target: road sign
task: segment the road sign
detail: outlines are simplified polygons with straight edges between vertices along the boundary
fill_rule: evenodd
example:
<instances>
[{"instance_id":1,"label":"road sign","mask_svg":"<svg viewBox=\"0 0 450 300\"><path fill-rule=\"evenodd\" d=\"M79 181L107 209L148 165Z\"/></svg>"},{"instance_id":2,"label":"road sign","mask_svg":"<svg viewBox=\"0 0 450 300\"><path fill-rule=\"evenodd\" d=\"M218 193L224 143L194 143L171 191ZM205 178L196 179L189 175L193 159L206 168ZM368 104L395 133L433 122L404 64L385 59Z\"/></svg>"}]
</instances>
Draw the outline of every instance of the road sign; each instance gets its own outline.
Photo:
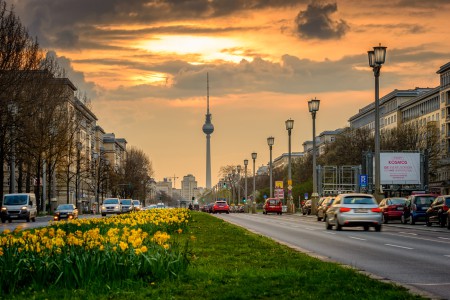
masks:
<instances>
[{"instance_id":1,"label":"road sign","mask_svg":"<svg viewBox=\"0 0 450 300\"><path fill-rule=\"evenodd\" d=\"M359 178L359 186L362 187L367 187L367 183L368 179L367 175L360 175Z\"/></svg>"},{"instance_id":2,"label":"road sign","mask_svg":"<svg viewBox=\"0 0 450 300\"><path fill-rule=\"evenodd\" d=\"M283 181L275 181L275 188L278 189L276 188L280 189L283 189Z\"/></svg>"},{"instance_id":3,"label":"road sign","mask_svg":"<svg viewBox=\"0 0 450 300\"><path fill-rule=\"evenodd\" d=\"M307 194L309 193L304 193L304 199L307 200L309 195Z\"/></svg>"},{"instance_id":4,"label":"road sign","mask_svg":"<svg viewBox=\"0 0 450 300\"><path fill-rule=\"evenodd\" d=\"M267 195L265 193L263 197L264 197L265 200L267 197Z\"/></svg>"},{"instance_id":5,"label":"road sign","mask_svg":"<svg viewBox=\"0 0 450 300\"><path fill-rule=\"evenodd\" d=\"M275 189L274 197L275 196L277 198L283 199L284 197L284 190L282 189L277 189L279 188Z\"/></svg>"},{"instance_id":6,"label":"road sign","mask_svg":"<svg viewBox=\"0 0 450 300\"><path fill-rule=\"evenodd\" d=\"M288 186L292 186L292 180L288 180Z\"/></svg>"},{"instance_id":7,"label":"road sign","mask_svg":"<svg viewBox=\"0 0 450 300\"><path fill-rule=\"evenodd\" d=\"M292 185L289 185L288 188L289 191L293 190L292 189Z\"/></svg>"}]
</instances>

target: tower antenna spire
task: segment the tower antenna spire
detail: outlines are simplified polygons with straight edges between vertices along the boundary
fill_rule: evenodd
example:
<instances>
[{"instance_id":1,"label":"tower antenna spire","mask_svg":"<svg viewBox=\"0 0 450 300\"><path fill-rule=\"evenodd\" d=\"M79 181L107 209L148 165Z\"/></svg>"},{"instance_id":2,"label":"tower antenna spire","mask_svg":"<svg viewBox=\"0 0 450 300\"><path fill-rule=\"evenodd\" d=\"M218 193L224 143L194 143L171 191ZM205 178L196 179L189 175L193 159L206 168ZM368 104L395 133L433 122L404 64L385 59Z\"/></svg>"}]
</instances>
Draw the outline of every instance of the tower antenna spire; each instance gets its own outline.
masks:
<instances>
[{"instance_id":1,"label":"tower antenna spire","mask_svg":"<svg viewBox=\"0 0 450 300\"><path fill-rule=\"evenodd\" d=\"M209 112L209 74L207 71L207 115L211 114Z\"/></svg>"}]
</instances>

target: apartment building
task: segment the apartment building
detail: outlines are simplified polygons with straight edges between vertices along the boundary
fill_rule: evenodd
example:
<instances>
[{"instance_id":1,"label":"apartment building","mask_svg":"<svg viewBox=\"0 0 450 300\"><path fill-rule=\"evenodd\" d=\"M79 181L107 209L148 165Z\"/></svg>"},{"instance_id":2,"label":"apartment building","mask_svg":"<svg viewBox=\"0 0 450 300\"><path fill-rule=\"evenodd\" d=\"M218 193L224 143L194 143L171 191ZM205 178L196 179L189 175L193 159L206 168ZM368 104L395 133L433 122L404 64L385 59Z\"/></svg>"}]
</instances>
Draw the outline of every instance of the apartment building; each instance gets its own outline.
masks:
<instances>
[{"instance_id":1,"label":"apartment building","mask_svg":"<svg viewBox=\"0 0 450 300\"><path fill-rule=\"evenodd\" d=\"M182 181L181 182L181 196L183 200L188 201L192 200L193 199L191 198L196 196L197 182L192 174L187 174L189 175L184 176Z\"/></svg>"}]
</instances>

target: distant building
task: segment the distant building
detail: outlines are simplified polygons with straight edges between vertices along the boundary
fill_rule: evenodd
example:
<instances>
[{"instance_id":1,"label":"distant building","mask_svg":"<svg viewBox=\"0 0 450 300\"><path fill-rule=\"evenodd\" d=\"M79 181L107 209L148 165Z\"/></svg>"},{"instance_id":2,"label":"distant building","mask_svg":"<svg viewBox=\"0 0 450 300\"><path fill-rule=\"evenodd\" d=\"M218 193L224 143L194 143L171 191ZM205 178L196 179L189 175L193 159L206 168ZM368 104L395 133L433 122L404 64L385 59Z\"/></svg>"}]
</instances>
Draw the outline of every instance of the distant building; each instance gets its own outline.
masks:
<instances>
[{"instance_id":1,"label":"distant building","mask_svg":"<svg viewBox=\"0 0 450 300\"><path fill-rule=\"evenodd\" d=\"M181 182L181 195L182 199L188 201L192 200L193 199L191 198L196 196L197 182L192 174L187 174L189 175L184 176L182 181Z\"/></svg>"}]
</instances>

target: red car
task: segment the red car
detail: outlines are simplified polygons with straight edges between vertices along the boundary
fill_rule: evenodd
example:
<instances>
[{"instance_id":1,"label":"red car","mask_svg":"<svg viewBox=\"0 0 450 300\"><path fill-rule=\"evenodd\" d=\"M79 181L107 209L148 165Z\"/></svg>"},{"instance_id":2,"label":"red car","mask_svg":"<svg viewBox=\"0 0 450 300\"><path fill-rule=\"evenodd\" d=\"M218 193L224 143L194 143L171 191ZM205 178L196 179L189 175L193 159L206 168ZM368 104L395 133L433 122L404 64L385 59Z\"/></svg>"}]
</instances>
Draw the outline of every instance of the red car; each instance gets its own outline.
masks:
<instances>
[{"instance_id":1,"label":"red car","mask_svg":"<svg viewBox=\"0 0 450 300\"><path fill-rule=\"evenodd\" d=\"M225 213L229 214L229 210L230 210L229 206L226 201L216 201L213 206L212 209L212 213Z\"/></svg>"},{"instance_id":2,"label":"red car","mask_svg":"<svg viewBox=\"0 0 450 300\"><path fill-rule=\"evenodd\" d=\"M276 198L267 198L263 207L263 214L274 213L281 215L282 213L282 202L280 199Z\"/></svg>"},{"instance_id":3,"label":"red car","mask_svg":"<svg viewBox=\"0 0 450 300\"><path fill-rule=\"evenodd\" d=\"M402 197L394 197L392 198L387 198L382 200L379 206L381 210L383 219L383 223L387 223L391 220L396 220L394 219L400 220L405 211L407 199Z\"/></svg>"}]
</instances>

